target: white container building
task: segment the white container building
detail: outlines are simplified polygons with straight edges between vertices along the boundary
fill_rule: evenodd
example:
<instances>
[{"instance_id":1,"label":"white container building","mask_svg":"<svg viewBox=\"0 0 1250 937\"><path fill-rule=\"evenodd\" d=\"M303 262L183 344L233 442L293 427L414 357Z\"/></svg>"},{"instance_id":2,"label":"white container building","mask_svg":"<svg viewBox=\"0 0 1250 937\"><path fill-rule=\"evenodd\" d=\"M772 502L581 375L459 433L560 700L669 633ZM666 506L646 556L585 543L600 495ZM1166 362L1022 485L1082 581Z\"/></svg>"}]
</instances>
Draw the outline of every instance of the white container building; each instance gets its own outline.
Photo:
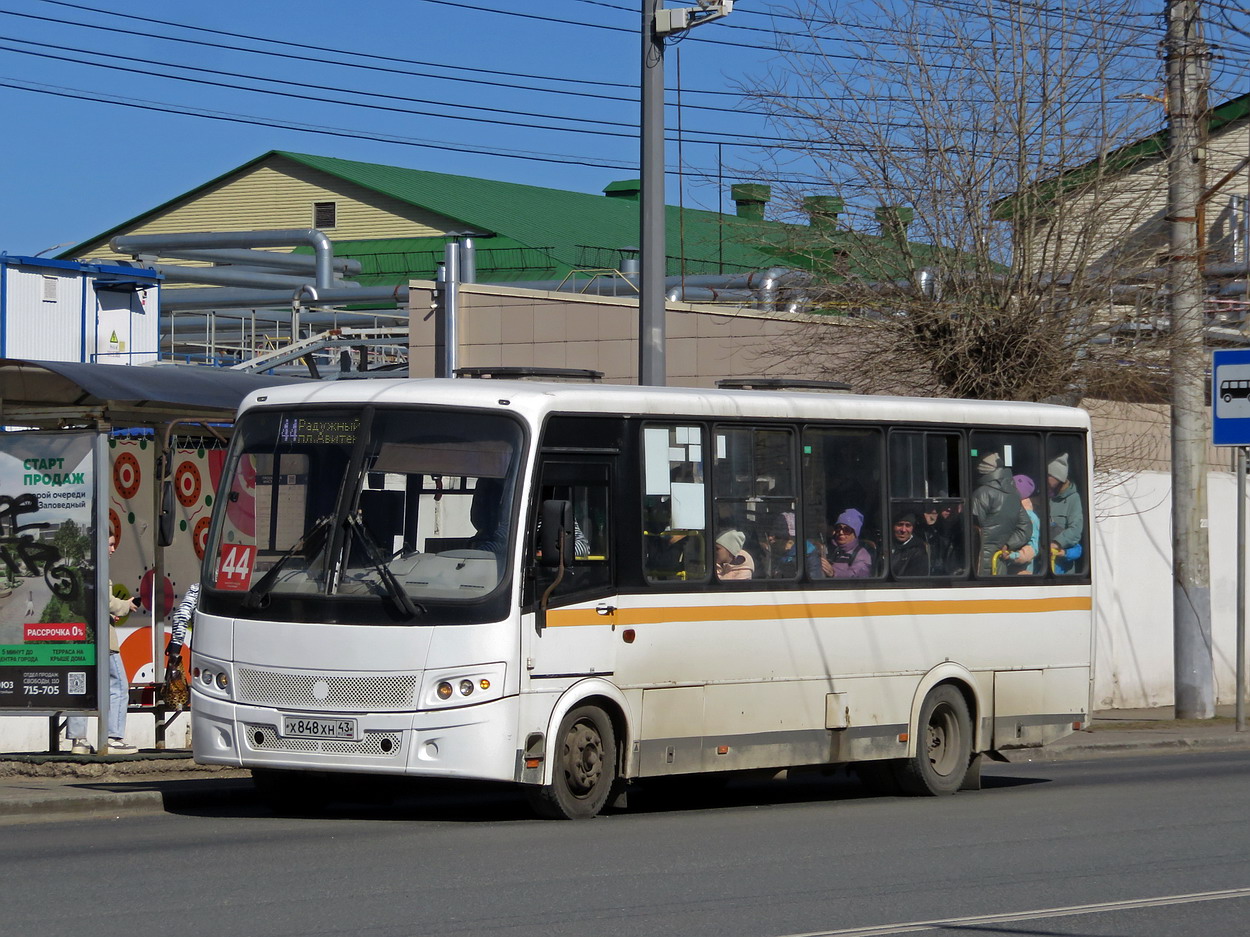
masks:
<instances>
[{"instance_id":1,"label":"white container building","mask_svg":"<svg viewBox=\"0 0 1250 937\"><path fill-rule=\"evenodd\" d=\"M127 364L140 364L157 361L159 349L159 296L161 276L151 269L13 255L0 252L0 358Z\"/></svg>"}]
</instances>

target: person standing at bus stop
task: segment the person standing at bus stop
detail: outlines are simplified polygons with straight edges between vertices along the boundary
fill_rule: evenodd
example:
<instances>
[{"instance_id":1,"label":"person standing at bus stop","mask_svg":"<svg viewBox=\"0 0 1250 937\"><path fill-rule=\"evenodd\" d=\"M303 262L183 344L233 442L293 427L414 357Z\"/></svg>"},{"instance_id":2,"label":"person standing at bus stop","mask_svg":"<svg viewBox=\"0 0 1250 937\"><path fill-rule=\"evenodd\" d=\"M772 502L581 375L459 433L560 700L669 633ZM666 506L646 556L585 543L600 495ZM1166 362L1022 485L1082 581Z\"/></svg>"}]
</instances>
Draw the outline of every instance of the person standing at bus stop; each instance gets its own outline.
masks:
<instances>
[{"instance_id":1,"label":"person standing at bus stop","mask_svg":"<svg viewBox=\"0 0 1250 937\"><path fill-rule=\"evenodd\" d=\"M108 582L109 650L109 696L108 745L110 754L132 754L138 751L137 747L126 743L124 739L129 700L129 687L120 652L120 645L114 622L138 610L138 600L135 596L125 599L113 595L113 586L111 578ZM67 718L66 732L71 741L71 753L76 754L92 754L94 750L87 740L87 717L73 714ZM116 537L110 533L108 540L108 550L110 557L116 549Z\"/></svg>"}]
</instances>

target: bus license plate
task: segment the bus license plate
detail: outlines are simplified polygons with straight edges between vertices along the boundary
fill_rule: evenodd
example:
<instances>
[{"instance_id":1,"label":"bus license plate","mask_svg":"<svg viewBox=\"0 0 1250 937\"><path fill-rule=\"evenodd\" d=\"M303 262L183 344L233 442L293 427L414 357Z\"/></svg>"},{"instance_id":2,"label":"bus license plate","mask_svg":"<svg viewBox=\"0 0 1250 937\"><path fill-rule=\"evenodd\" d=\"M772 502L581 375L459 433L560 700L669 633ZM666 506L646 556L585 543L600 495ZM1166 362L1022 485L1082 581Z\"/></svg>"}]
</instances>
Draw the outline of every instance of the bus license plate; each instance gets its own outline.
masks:
<instances>
[{"instance_id":1,"label":"bus license plate","mask_svg":"<svg viewBox=\"0 0 1250 937\"><path fill-rule=\"evenodd\" d=\"M353 741L357 739L357 720L350 718L329 718L303 717L284 715L282 733L284 737Z\"/></svg>"}]
</instances>

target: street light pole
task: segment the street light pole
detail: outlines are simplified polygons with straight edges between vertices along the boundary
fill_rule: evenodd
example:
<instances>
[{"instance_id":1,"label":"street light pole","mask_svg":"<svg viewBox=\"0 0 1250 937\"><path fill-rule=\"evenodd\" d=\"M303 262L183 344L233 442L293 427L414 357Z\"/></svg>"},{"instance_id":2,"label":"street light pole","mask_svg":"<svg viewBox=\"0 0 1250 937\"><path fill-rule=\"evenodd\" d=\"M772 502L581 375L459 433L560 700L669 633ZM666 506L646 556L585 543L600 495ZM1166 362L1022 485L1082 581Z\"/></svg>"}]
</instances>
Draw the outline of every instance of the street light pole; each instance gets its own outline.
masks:
<instances>
[{"instance_id":1,"label":"street light pole","mask_svg":"<svg viewBox=\"0 0 1250 937\"><path fill-rule=\"evenodd\" d=\"M639 385L662 386L666 384L666 336L664 283L666 272L664 162L664 35L656 29L656 16L663 0L643 0L640 138L640 174L639 368Z\"/></svg>"},{"instance_id":2,"label":"street light pole","mask_svg":"<svg viewBox=\"0 0 1250 937\"><path fill-rule=\"evenodd\" d=\"M697 7L663 9L662 0L643 0L641 22L642 55L640 133L640 176L639 367L639 385L663 386L666 382L666 307L664 286L666 274L664 163L664 43L666 37L726 16L733 10L733 0L697 0Z\"/></svg>"},{"instance_id":3,"label":"street light pole","mask_svg":"<svg viewBox=\"0 0 1250 937\"><path fill-rule=\"evenodd\" d=\"M1203 347L1203 287L1198 226L1204 155L1201 125L1205 103L1205 67L1208 50L1202 36L1197 0L1170 0L1167 6L1168 196L1170 315L1172 326L1171 372L1174 701L1175 718L1212 718L1215 714L1207 518L1206 450L1207 438L1204 399L1206 358Z\"/></svg>"}]
</instances>

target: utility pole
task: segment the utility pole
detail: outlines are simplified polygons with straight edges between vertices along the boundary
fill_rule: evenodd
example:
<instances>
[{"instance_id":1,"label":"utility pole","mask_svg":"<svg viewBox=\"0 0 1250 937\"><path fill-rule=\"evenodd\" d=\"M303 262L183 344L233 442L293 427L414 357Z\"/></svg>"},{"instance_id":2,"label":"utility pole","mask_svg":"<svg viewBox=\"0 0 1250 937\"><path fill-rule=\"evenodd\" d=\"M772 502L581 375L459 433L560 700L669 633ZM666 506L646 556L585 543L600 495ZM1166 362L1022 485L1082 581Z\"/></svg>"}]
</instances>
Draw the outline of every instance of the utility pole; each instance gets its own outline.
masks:
<instances>
[{"instance_id":1,"label":"utility pole","mask_svg":"<svg viewBox=\"0 0 1250 937\"><path fill-rule=\"evenodd\" d=\"M643 0L641 21L642 57L641 80L640 159L639 384L662 387L666 382L666 346L665 299L666 254L665 233L664 44L666 37L725 16L732 11L733 0L697 0L698 7L667 10L662 8L662 0Z\"/></svg>"},{"instance_id":2,"label":"utility pole","mask_svg":"<svg viewBox=\"0 0 1250 937\"><path fill-rule=\"evenodd\" d=\"M1175 718L1212 718L1215 713L1207 517L1206 453L1208 437L1204 401L1206 356L1203 349L1204 298L1198 222L1205 156L1202 123L1205 119L1207 48L1203 38L1198 0L1168 0L1166 54L1168 115L1168 197L1170 312L1172 328L1171 373L1173 608Z\"/></svg>"}]
</instances>

